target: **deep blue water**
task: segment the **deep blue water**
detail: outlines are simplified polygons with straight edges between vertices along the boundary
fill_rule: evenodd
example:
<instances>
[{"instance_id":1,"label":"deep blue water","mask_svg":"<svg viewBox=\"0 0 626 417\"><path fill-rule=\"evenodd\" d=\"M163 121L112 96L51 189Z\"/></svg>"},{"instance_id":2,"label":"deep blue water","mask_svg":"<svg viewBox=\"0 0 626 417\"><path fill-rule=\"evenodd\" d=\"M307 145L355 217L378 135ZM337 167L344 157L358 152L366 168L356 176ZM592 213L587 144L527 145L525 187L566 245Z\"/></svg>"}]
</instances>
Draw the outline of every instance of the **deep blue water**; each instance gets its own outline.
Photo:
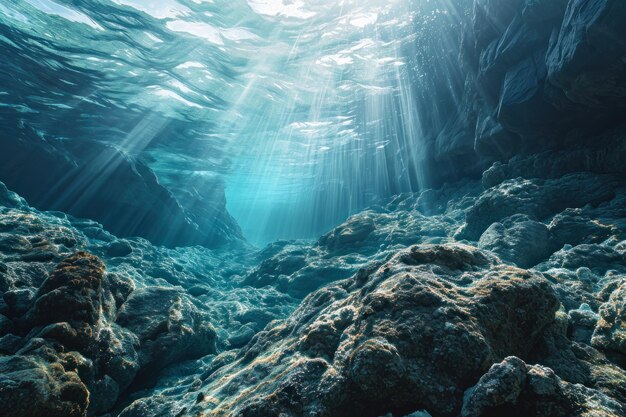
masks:
<instances>
[{"instance_id":1,"label":"deep blue water","mask_svg":"<svg viewBox=\"0 0 626 417\"><path fill-rule=\"evenodd\" d=\"M279 238L311 238L343 220L347 215L396 193L419 189L428 175L420 165L422 139L440 128L440 113L447 113L463 81L445 65L449 57L458 55L458 35L452 26L459 8L446 1L412 0L208 0L80 0L12 0L0 2L0 125L6 138L32 134L47 142L88 139L106 142L147 163L165 187L182 187L214 176L224 182L228 208L251 242L259 244ZM434 89L448 91L434 100Z\"/></svg>"}]
</instances>

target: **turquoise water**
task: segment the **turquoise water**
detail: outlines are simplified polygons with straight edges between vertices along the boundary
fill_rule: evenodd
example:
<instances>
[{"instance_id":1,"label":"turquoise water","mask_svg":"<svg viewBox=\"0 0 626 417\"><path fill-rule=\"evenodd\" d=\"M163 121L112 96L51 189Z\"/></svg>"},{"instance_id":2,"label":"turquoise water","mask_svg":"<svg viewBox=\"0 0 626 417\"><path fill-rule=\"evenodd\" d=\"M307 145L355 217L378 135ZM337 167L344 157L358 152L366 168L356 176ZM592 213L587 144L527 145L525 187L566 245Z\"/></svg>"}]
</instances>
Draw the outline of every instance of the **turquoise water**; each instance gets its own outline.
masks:
<instances>
[{"instance_id":1,"label":"turquoise water","mask_svg":"<svg viewBox=\"0 0 626 417\"><path fill-rule=\"evenodd\" d=\"M164 186L173 188L202 183L202 178L216 177L224 182L228 208L251 242L259 244L280 238L311 238L343 220L347 215L396 193L420 189L426 174L420 164L423 139L439 128L437 115L448 107L431 99L433 88L449 90L450 101L455 99L455 76L447 73L446 55L458 55L458 36L450 27L459 8L447 1L409 0L328 1L284 0L166 0L154 1L132 0L21 0L0 2L0 47L6 59L0 64L3 82L0 93L0 122L8 137L30 128L45 142L82 138L107 142L148 163Z\"/></svg>"}]
</instances>

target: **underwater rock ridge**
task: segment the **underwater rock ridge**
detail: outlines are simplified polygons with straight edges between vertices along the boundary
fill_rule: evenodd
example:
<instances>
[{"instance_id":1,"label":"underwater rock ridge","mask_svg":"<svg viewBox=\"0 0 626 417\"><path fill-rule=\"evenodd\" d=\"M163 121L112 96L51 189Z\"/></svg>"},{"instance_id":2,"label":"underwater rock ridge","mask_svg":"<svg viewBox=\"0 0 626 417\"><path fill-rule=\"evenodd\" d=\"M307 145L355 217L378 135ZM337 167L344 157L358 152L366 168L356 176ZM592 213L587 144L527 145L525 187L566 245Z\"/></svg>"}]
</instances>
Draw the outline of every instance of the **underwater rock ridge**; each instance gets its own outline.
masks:
<instances>
[{"instance_id":1,"label":"underwater rock ridge","mask_svg":"<svg viewBox=\"0 0 626 417\"><path fill-rule=\"evenodd\" d=\"M132 282L120 281L105 272L105 265L99 258L86 252L77 252L61 261L37 291L28 310L23 316L13 318L14 334L8 334L0 339L3 372L0 378L0 397L12 416L74 416L97 415L110 410L133 384L151 384L155 365L159 368L184 359L200 357L215 351L215 332L205 315L197 310L180 290L158 287L134 288ZM14 312L3 311L9 317L15 317Z\"/></svg>"},{"instance_id":2,"label":"underwater rock ridge","mask_svg":"<svg viewBox=\"0 0 626 417\"><path fill-rule=\"evenodd\" d=\"M626 395L622 326L623 318L624 252L626 186L618 177L589 173L565 174L548 180L512 178L486 189L477 181L396 197L387 204L356 214L315 242L278 242L256 252L237 249L216 253L204 248L161 249L142 239L117 239L93 222L35 210L4 186L0 187L0 367L0 394L17 416L118 416L122 417L193 416L357 416L408 415L418 411L434 417L511 415L574 416L584 411L609 416L622 414ZM470 227L480 239L457 242L455 236ZM39 399L23 409L19 399L26 395Z\"/></svg>"},{"instance_id":3,"label":"underwater rock ridge","mask_svg":"<svg viewBox=\"0 0 626 417\"><path fill-rule=\"evenodd\" d=\"M205 204L182 205L182 201L160 183L154 171L141 161L128 155L112 146L95 141L83 140L66 141L61 145L51 144L32 138L21 140L0 140L0 179L38 208L45 210L58 210L78 217L91 219L100 222L111 232L121 237L141 236L159 245L176 246L203 245L209 247L241 243L244 239L236 222L227 212L222 182L216 180L210 188L210 200ZM28 173L23 170L30 166Z\"/></svg>"}]
</instances>

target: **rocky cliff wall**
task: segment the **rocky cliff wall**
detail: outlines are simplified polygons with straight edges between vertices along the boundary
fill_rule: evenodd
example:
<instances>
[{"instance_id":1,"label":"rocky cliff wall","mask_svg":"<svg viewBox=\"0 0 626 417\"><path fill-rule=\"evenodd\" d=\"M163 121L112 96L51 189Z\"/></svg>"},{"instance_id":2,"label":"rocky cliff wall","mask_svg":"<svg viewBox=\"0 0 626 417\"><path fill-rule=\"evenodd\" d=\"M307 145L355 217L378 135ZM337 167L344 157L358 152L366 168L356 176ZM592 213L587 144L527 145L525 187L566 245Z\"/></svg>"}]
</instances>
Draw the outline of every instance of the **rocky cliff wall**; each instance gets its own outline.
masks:
<instances>
[{"instance_id":1,"label":"rocky cliff wall","mask_svg":"<svg viewBox=\"0 0 626 417\"><path fill-rule=\"evenodd\" d=\"M512 158L547 151L576 151L579 169L590 169L586 159L597 158L597 147L605 147L606 168L601 160L594 166L602 170L623 173L623 169L610 163L612 153L623 155L624 133L620 128L626 121L626 27L623 23L626 16L626 4L619 0L474 0L471 10L466 10L463 18L458 61L448 65L461 67L465 80L455 109L451 109L442 129L430 133L422 163L430 174L430 183L436 184L470 175L475 177L495 161L506 162Z\"/></svg>"}]
</instances>

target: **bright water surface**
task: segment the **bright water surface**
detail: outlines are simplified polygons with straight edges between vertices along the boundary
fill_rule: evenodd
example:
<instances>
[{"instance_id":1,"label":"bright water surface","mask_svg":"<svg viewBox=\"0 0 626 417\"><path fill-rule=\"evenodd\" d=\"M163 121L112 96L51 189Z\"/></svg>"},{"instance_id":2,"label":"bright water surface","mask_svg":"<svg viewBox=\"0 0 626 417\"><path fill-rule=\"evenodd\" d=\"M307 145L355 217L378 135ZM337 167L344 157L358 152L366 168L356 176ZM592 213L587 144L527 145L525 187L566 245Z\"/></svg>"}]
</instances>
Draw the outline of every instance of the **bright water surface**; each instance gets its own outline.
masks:
<instances>
[{"instance_id":1,"label":"bright water surface","mask_svg":"<svg viewBox=\"0 0 626 417\"><path fill-rule=\"evenodd\" d=\"M33 129L43 140L92 139L109 142L148 162L165 186L178 186L198 176L220 176L225 183L229 211L237 219L248 239L258 244L279 238L314 237L344 219L350 213L398 192L418 190L423 175L418 164L423 139L436 124L438 105L430 96L434 74L445 69L441 64L447 45L458 45L458 39L445 38L446 26L455 20L448 0L153 0L1 0L0 9L1 76L0 122L6 134L19 134L19 129Z\"/></svg>"}]
</instances>

